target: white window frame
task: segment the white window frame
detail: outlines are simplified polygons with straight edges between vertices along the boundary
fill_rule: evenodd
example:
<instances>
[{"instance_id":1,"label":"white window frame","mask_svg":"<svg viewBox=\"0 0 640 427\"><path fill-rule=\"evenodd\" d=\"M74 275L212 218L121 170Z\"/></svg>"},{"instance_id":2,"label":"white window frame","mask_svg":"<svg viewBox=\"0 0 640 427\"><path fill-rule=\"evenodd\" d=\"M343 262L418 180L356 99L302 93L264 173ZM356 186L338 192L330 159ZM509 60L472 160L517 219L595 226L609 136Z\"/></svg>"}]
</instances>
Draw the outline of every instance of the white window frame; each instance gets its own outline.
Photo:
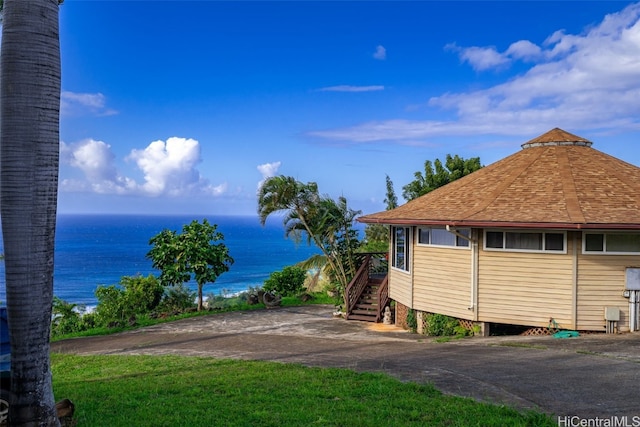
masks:
<instances>
[{"instance_id":1,"label":"white window frame","mask_svg":"<svg viewBox=\"0 0 640 427\"><path fill-rule=\"evenodd\" d=\"M538 229L485 229L483 232L483 250L488 251L514 252L531 253L560 254L567 254L567 232L562 230L544 230L542 231ZM526 233L541 234L542 242L542 249L527 249L507 248L506 245L507 233ZM563 234L563 249L561 250L545 249L546 241L545 234ZM503 240L503 244L501 248L487 247L487 232L498 232L502 233Z\"/></svg>"},{"instance_id":2,"label":"white window frame","mask_svg":"<svg viewBox=\"0 0 640 427\"><path fill-rule=\"evenodd\" d=\"M391 226L391 268L406 273L410 273L411 269L411 265L412 253L411 249L412 245L412 227L406 226ZM405 230L404 243L404 263L406 268L396 266L397 257L396 240L396 233L399 228Z\"/></svg>"},{"instance_id":3,"label":"white window frame","mask_svg":"<svg viewBox=\"0 0 640 427\"><path fill-rule=\"evenodd\" d=\"M640 255L640 251L633 252L615 251L607 251L607 235L615 234L613 235L625 234L640 235L640 232L628 231L597 231L588 231L583 232L582 245L582 254L587 255L633 255L637 256ZM586 246L587 235L603 235L603 251L587 251Z\"/></svg>"},{"instance_id":4,"label":"white window frame","mask_svg":"<svg viewBox=\"0 0 640 427\"><path fill-rule=\"evenodd\" d=\"M416 235L416 244L419 246L425 246L446 248L455 249L470 250L471 246L468 239L464 240L468 243L465 245L458 245L458 240L462 238L451 232L442 227L418 227ZM449 245L435 244L431 243L433 234L432 233L433 229L444 230L453 235L455 244L453 245ZM420 241L421 230L429 230L429 242L425 243ZM466 228L464 229L457 229L458 232L465 231L469 233L468 237L470 238L471 234L471 228Z\"/></svg>"}]
</instances>

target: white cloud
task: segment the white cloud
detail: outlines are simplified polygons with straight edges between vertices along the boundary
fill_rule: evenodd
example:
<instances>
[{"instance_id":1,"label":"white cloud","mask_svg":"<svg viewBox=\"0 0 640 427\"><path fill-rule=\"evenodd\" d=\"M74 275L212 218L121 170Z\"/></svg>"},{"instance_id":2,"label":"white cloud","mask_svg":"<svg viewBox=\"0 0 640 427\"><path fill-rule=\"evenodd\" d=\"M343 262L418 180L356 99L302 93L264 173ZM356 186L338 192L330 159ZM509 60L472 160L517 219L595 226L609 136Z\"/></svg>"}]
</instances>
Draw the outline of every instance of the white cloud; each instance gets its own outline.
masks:
<instances>
[{"instance_id":1,"label":"white cloud","mask_svg":"<svg viewBox=\"0 0 640 427\"><path fill-rule=\"evenodd\" d=\"M445 46L446 51L447 50L457 51L462 62L467 62L477 71L482 71L507 65L509 62L509 58L497 51L495 47L475 47L463 48L459 47L454 43Z\"/></svg>"},{"instance_id":2,"label":"white cloud","mask_svg":"<svg viewBox=\"0 0 640 427\"><path fill-rule=\"evenodd\" d=\"M531 42L527 40L521 40L511 44L507 50L505 51L505 55L511 58L518 59L525 61L532 61L536 60L540 58L542 54L542 49L538 46Z\"/></svg>"},{"instance_id":3,"label":"white cloud","mask_svg":"<svg viewBox=\"0 0 640 427\"><path fill-rule=\"evenodd\" d=\"M419 138L429 134L429 126L424 122L414 122L406 120L390 120L386 121L370 122L349 128L324 131L317 131L308 133L312 136L341 140L347 140L357 142L367 142L398 139L398 135L402 135L402 139Z\"/></svg>"},{"instance_id":4,"label":"white cloud","mask_svg":"<svg viewBox=\"0 0 640 427\"><path fill-rule=\"evenodd\" d=\"M138 183L133 179L121 175L116 168L115 158L110 145L103 142L90 139L70 145L61 142L61 162L81 171L85 180L73 179L62 179L61 188L66 191L90 191L103 194L130 194L150 196L189 196L196 195L219 196L227 191L227 183L215 186L201 176L196 167L200 160L200 148L197 140L173 137L163 141L154 141L142 150L133 149L127 159L134 161L144 177L144 183Z\"/></svg>"},{"instance_id":5,"label":"white cloud","mask_svg":"<svg viewBox=\"0 0 640 427\"><path fill-rule=\"evenodd\" d=\"M281 164L280 160L276 162L262 164L257 166L258 171L260 172L263 178L264 179L269 178L275 176Z\"/></svg>"},{"instance_id":6,"label":"white cloud","mask_svg":"<svg viewBox=\"0 0 640 427\"><path fill-rule=\"evenodd\" d=\"M106 97L101 93L76 93L68 91L61 91L61 103L60 107L62 116L75 116L88 114L104 116L118 114L115 110L106 107Z\"/></svg>"},{"instance_id":7,"label":"white cloud","mask_svg":"<svg viewBox=\"0 0 640 427\"><path fill-rule=\"evenodd\" d=\"M373 56L374 59L381 60L385 60L386 58L386 50L384 46L380 45L379 44L376 48L376 49L372 56Z\"/></svg>"},{"instance_id":8,"label":"white cloud","mask_svg":"<svg viewBox=\"0 0 640 427\"><path fill-rule=\"evenodd\" d=\"M463 48L454 43L447 44L444 49L457 52L460 59L463 63L467 63L476 71L484 71L494 69L498 70L507 68L515 60L530 61L534 61L543 57L543 53L541 48L535 44L527 40L520 40L513 43L503 52L499 52L495 46L481 47L476 46Z\"/></svg>"},{"instance_id":9,"label":"white cloud","mask_svg":"<svg viewBox=\"0 0 640 427\"><path fill-rule=\"evenodd\" d=\"M258 170L262 176L262 178L259 182L256 188L260 189L265 180L276 175L281 165L281 161L276 161L278 162L267 163L256 166Z\"/></svg>"},{"instance_id":10,"label":"white cloud","mask_svg":"<svg viewBox=\"0 0 640 427\"><path fill-rule=\"evenodd\" d=\"M218 186L213 186L201 176L195 166L201 161L199 142L193 139L170 137L166 142L159 140L153 142L143 150L133 150L127 158L134 161L143 173L145 182L140 186L144 193L152 195L165 195L176 196L200 193L212 195L222 194L226 189L226 184Z\"/></svg>"},{"instance_id":11,"label":"white cloud","mask_svg":"<svg viewBox=\"0 0 640 427\"><path fill-rule=\"evenodd\" d=\"M503 67L515 60L536 61L525 72L511 77L503 83L479 90L443 94L429 99L427 107L453 111L451 118L444 120L406 120L398 119L365 123L347 128L313 132L312 136L357 142L392 141L403 143L409 140L439 135L528 135L542 129L560 126L570 129L597 129L601 130L640 129L640 31L640 3L629 6L617 13L606 16L601 23L577 35L567 34L563 31L556 31L540 46L522 40L512 43L506 51L501 53L491 47L462 49L452 44L447 49L455 50L476 70Z\"/></svg>"},{"instance_id":12,"label":"white cloud","mask_svg":"<svg viewBox=\"0 0 640 427\"><path fill-rule=\"evenodd\" d=\"M111 151L111 146L101 141L87 139L76 144L68 145L61 141L61 158L62 162L80 170L87 180L83 181L66 179L62 181L62 188L66 190L83 191L91 191L103 194L124 194L128 192L135 191L136 185L134 181L128 178L120 176L117 171L114 162L115 157Z\"/></svg>"},{"instance_id":13,"label":"white cloud","mask_svg":"<svg viewBox=\"0 0 640 427\"><path fill-rule=\"evenodd\" d=\"M335 86L325 87L318 90L321 91L344 92L361 92L380 91L384 90L384 86L382 85L359 86L345 85L339 85Z\"/></svg>"}]
</instances>

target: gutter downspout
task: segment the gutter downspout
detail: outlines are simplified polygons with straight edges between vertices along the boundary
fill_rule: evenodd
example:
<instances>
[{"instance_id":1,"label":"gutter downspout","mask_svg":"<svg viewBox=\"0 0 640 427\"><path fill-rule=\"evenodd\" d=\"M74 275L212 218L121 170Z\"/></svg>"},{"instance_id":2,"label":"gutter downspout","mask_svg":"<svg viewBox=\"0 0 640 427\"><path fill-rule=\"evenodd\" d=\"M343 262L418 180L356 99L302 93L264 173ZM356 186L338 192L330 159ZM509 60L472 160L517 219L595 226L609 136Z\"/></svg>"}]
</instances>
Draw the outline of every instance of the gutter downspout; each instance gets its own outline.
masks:
<instances>
[{"instance_id":1,"label":"gutter downspout","mask_svg":"<svg viewBox=\"0 0 640 427\"><path fill-rule=\"evenodd\" d=\"M478 236L478 229L471 229L471 236L466 236L460 233L453 227L446 225L446 230L455 235L470 242L471 246L471 272L470 295L470 305L467 309L474 312L473 319L474 321L478 321L478 312L477 308L478 292L478 281L479 259Z\"/></svg>"},{"instance_id":2,"label":"gutter downspout","mask_svg":"<svg viewBox=\"0 0 640 427\"><path fill-rule=\"evenodd\" d=\"M479 280L478 276L479 264L479 252L478 233L478 229L473 229L472 234L474 238L471 242L472 246L472 264L471 287L471 305L468 309L473 310L474 314L474 321L478 321L478 311L477 307L478 297L478 284Z\"/></svg>"},{"instance_id":3,"label":"gutter downspout","mask_svg":"<svg viewBox=\"0 0 640 427\"><path fill-rule=\"evenodd\" d=\"M572 329L577 330L577 319L578 289L578 241L577 243L578 232L572 232L572 256L573 260L572 265L572 318Z\"/></svg>"},{"instance_id":4,"label":"gutter downspout","mask_svg":"<svg viewBox=\"0 0 640 427\"><path fill-rule=\"evenodd\" d=\"M415 248L414 247L414 241L413 239L415 226L408 226L409 234L407 237L407 247L410 247L408 264L409 262L410 270L411 296L411 309L414 309L414 299L415 277L414 270L415 266L413 261Z\"/></svg>"}]
</instances>

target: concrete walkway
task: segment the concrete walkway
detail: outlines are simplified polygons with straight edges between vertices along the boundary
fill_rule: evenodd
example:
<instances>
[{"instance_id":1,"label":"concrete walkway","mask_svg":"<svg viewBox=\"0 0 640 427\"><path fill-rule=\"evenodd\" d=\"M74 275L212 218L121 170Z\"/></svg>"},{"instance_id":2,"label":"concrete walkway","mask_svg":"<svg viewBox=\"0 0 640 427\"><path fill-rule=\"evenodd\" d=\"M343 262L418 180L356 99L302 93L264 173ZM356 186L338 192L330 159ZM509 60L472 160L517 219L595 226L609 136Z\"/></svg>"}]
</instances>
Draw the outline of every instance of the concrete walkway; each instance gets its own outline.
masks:
<instances>
[{"instance_id":1,"label":"concrete walkway","mask_svg":"<svg viewBox=\"0 0 640 427\"><path fill-rule=\"evenodd\" d=\"M636 333L609 335L602 334L563 339L548 337L477 337L438 343L433 338L410 333L396 327L332 318L332 306L315 305L247 312L235 312L182 320L108 336L73 339L52 343L52 351L62 353L152 355L169 354L298 363L309 366L349 368L358 371L383 372L405 381L430 382L443 392L523 409L536 409L560 417L577 417L583 419L627 417L627 422L640 424L640 334Z\"/></svg>"}]
</instances>

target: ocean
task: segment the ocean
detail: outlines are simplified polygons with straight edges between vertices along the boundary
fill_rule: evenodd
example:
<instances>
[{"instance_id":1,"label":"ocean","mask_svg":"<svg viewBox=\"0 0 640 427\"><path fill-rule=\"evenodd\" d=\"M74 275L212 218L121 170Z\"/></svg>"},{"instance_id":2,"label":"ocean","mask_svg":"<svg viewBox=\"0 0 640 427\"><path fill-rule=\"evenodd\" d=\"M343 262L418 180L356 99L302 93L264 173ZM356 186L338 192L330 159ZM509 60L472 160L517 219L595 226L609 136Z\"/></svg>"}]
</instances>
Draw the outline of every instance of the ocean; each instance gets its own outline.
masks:
<instances>
[{"instance_id":1,"label":"ocean","mask_svg":"<svg viewBox=\"0 0 640 427\"><path fill-rule=\"evenodd\" d=\"M308 246L305 240L299 244L285 237L281 217L269 218L265 227L261 226L257 216L200 216L80 215L59 215L57 221L54 275L54 294L65 301L90 307L98 304L94 292L97 286L118 284L122 276L160 274L151 265L151 261L145 256L150 249L149 240L164 229L181 232L183 226L194 220L201 221L205 218L224 235L224 241L234 262L229 271L224 273L212 284L206 284L203 288L204 294L230 294L245 291L250 287L261 286L271 273L306 259L320 251L313 246ZM0 304L6 304L6 290L4 270L4 262L0 262ZM187 284L193 289L198 288L194 282ZM4 253L1 239L0 253Z\"/></svg>"}]
</instances>

